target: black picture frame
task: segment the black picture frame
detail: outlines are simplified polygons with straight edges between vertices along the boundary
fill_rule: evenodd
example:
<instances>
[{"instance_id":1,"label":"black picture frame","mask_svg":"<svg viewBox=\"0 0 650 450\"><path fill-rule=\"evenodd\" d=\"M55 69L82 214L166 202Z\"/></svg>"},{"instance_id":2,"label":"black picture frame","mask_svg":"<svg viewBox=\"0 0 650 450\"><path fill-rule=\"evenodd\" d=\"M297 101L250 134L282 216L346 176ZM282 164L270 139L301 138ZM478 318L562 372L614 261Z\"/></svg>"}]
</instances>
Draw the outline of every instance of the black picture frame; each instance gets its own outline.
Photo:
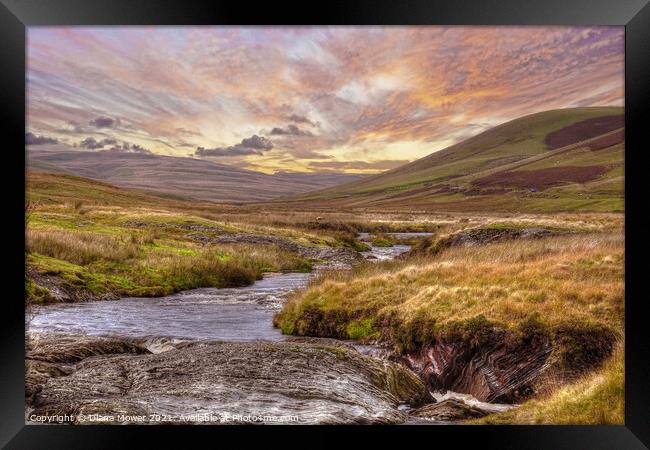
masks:
<instances>
[{"instance_id":1,"label":"black picture frame","mask_svg":"<svg viewBox=\"0 0 650 450\"><path fill-rule=\"evenodd\" d=\"M3 223L8 251L4 273L8 290L3 301L1 334L2 366L0 373L0 444L5 448L109 448L128 447L135 438L153 447L155 441L170 444L174 441L188 443L197 436L219 445L225 433L240 440L253 435L270 434L267 442L288 443L279 433L291 432L293 445L309 445L328 436L343 441L352 430L381 439L394 438L404 445L440 445L444 442L469 443L486 448L538 448L633 449L650 447L650 341L644 337L646 320L643 278L649 265L644 261L648 248L645 234L649 224L643 214L647 189L643 182L643 153L649 150L646 129L650 117L648 105L650 96L650 4L645 0L548 0L533 2L518 0L433 1L421 0L383 1L374 0L338 1L299 4L270 2L256 4L222 0L212 2L160 0L114 0L107 2L91 0L0 0L0 97L2 101L2 121L6 127L2 157L5 161L3 181L5 187ZM25 184L24 167L25 97L25 61L26 27L47 25L192 25L269 24L284 25L320 24L473 25L624 25L626 32L625 104L626 136L625 168L626 286L626 397L624 426L496 426L405 427L303 427L299 435L290 427L156 426L135 426L129 427L95 426L77 427L24 425L24 304L15 297L24 296L23 274L24 264L23 216L23 198L17 186Z\"/></svg>"}]
</instances>

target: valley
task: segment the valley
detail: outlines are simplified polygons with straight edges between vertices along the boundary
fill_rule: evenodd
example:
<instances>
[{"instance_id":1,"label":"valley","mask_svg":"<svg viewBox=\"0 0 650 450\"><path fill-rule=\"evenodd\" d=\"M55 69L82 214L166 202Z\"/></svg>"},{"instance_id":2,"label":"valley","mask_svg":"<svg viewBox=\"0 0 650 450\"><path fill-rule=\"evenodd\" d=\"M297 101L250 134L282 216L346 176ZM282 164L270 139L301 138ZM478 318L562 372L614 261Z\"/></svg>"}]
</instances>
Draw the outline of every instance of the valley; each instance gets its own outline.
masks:
<instances>
[{"instance_id":1,"label":"valley","mask_svg":"<svg viewBox=\"0 0 650 450\"><path fill-rule=\"evenodd\" d=\"M202 188L195 188L194 179L178 177L164 189L151 185L102 181L137 166L138 155L93 169L97 155L89 156L82 171L77 154L65 163L36 152L27 175L26 227L27 414L185 417L206 414L221 418L237 413L263 417L281 413L300 423L539 423L620 424L623 420L624 245L623 131L621 108L581 108L546 112L512 121L397 169L328 187L285 184L260 196L231 190L215 172L201 174ZM250 186L252 192L269 181L263 177ZM308 176L293 176L293 183L304 183Z\"/></svg>"}]
</instances>

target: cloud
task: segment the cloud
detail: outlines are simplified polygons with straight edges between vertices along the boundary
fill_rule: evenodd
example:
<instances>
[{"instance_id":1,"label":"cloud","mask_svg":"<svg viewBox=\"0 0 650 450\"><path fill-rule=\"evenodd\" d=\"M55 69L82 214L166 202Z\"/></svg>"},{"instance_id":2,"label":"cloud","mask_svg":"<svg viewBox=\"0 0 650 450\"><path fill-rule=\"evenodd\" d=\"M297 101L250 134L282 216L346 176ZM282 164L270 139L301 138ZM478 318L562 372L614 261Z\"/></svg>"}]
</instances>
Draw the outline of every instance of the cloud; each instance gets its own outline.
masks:
<instances>
[{"instance_id":1,"label":"cloud","mask_svg":"<svg viewBox=\"0 0 650 450\"><path fill-rule=\"evenodd\" d=\"M291 124L284 128L276 127L271 130L270 135L284 135L291 136L310 137L314 135L310 131L301 129L295 125Z\"/></svg>"},{"instance_id":2,"label":"cloud","mask_svg":"<svg viewBox=\"0 0 650 450\"><path fill-rule=\"evenodd\" d=\"M483 130L474 124L496 124L542 110L582 106L622 105L624 97L624 27L584 27L554 26L525 27L473 26L353 27L187 27L175 28L35 27L28 29L27 74L27 120L31 128L63 142L67 136L105 138L102 133L120 129L119 138L143 144L155 153L183 155L190 149L198 155L233 156L228 163L244 162L266 172L277 168L307 171L311 151L335 155L334 160L413 159L428 151L428 144L437 150ZM276 143L272 151L242 144L213 148L215 142L234 144L254 131ZM310 138L301 137L299 130L315 134ZM361 153L362 148L372 148L372 153ZM408 142L425 143L410 148Z\"/></svg>"},{"instance_id":3,"label":"cloud","mask_svg":"<svg viewBox=\"0 0 650 450\"><path fill-rule=\"evenodd\" d=\"M292 114L288 116L287 115L287 120L297 123L306 124L314 126L316 126L316 124L304 116L296 114Z\"/></svg>"},{"instance_id":4,"label":"cloud","mask_svg":"<svg viewBox=\"0 0 650 450\"><path fill-rule=\"evenodd\" d=\"M201 136L201 134L199 131L187 129L183 127L178 127L175 129L179 136Z\"/></svg>"},{"instance_id":5,"label":"cloud","mask_svg":"<svg viewBox=\"0 0 650 450\"><path fill-rule=\"evenodd\" d=\"M210 148L198 147L195 153L198 156L232 156L255 155L261 155L265 151L272 149L274 146L272 142L268 139L257 135L254 135L249 138L245 138L238 144L227 147Z\"/></svg>"},{"instance_id":6,"label":"cloud","mask_svg":"<svg viewBox=\"0 0 650 450\"><path fill-rule=\"evenodd\" d=\"M120 123L119 119L115 119L108 117L97 117L97 118L90 120L89 123L91 125L98 128L112 128Z\"/></svg>"},{"instance_id":7,"label":"cloud","mask_svg":"<svg viewBox=\"0 0 650 450\"><path fill-rule=\"evenodd\" d=\"M130 144L127 142L123 142L120 146L120 144L115 145L106 151L117 152L131 153L146 154L153 154L150 150L143 147L137 144Z\"/></svg>"},{"instance_id":8,"label":"cloud","mask_svg":"<svg viewBox=\"0 0 650 450\"><path fill-rule=\"evenodd\" d=\"M36 145L53 144L57 144L58 140L54 138L43 136L38 136L28 131L25 135L25 143L28 145Z\"/></svg>"},{"instance_id":9,"label":"cloud","mask_svg":"<svg viewBox=\"0 0 650 450\"><path fill-rule=\"evenodd\" d=\"M90 149L99 149L104 147L108 145L113 145L118 144L116 140L112 138L106 138L99 141L92 137L88 137L79 143L79 147Z\"/></svg>"}]
</instances>

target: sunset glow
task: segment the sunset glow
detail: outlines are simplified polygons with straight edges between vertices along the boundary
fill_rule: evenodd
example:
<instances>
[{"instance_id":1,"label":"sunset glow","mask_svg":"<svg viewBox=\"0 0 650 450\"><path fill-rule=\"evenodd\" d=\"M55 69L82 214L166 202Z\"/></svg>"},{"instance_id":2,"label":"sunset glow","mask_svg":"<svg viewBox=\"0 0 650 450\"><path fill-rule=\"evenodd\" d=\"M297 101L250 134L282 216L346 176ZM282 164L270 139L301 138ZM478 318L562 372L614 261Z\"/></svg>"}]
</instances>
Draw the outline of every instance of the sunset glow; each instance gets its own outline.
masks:
<instances>
[{"instance_id":1,"label":"sunset glow","mask_svg":"<svg viewBox=\"0 0 650 450\"><path fill-rule=\"evenodd\" d=\"M506 121L528 114L551 109L584 106L622 105L624 96L624 29L620 27L436 27L414 27L35 27L28 29L28 129L35 143L76 147L79 151L118 150L200 158L260 171L319 171L378 172L402 165Z\"/></svg>"}]
</instances>

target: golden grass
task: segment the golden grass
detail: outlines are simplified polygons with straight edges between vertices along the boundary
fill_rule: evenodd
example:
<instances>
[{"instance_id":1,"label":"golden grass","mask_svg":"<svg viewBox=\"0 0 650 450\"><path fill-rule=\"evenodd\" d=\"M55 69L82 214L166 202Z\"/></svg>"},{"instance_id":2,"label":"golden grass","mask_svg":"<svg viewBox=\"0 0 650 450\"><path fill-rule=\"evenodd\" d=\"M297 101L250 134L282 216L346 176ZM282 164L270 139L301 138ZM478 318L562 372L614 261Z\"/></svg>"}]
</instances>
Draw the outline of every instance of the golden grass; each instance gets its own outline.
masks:
<instances>
[{"instance_id":1,"label":"golden grass","mask_svg":"<svg viewBox=\"0 0 650 450\"><path fill-rule=\"evenodd\" d=\"M26 238L28 251L64 260L81 265L85 265L101 259L109 261L124 261L135 257L138 252L138 247L129 237L105 235L97 233L83 232L74 232L52 229L29 229Z\"/></svg>"},{"instance_id":2,"label":"golden grass","mask_svg":"<svg viewBox=\"0 0 650 450\"><path fill-rule=\"evenodd\" d=\"M148 296L165 295L181 290L202 287L222 287L247 285L260 278L263 272L274 271L308 271L312 268L308 261L296 254L271 245L229 244L203 246L187 240L178 239L159 230L138 230L127 232L119 227L103 227L98 231L79 231L73 227L64 228L40 227L27 230L27 266L37 273L56 275L67 288L88 290L99 294L111 292L121 295ZM52 300L48 293L27 278L27 301L43 302Z\"/></svg>"},{"instance_id":3,"label":"golden grass","mask_svg":"<svg viewBox=\"0 0 650 450\"><path fill-rule=\"evenodd\" d=\"M373 319L376 330L385 327L389 317L391 325L408 328L411 324L427 322L436 330L481 316L512 330L535 314L545 323L552 326L574 322L602 325L614 330L622 330L624 305L624 239L622 234L610 233L554 237L537 240L512 241L483 246L451 248L434 257L421 257L383 264L362 266L348 273L336 272L326 274L304 291L294 295L276 318L276 323L287 333L302 334L315 332L309 319L316 310L339 322L333 326L342 331L351 322L364 319Z\"/></svg>"},{"instance_id":4,"label":"golden grass","mask_svg":"<svg viewBox=\"0 0 650 450\"><path fill-rule=\"evenodd\" d=\"M585 425L624 425L624 408L625 400L624 377L624 355L623 348L621 344L604 366L593 373L576 382L560 388L546 397L528 401L518 408L501 413L489 415L483 418L466 422L472 424L524 424Z\"/></svg>"}]
</instances>

